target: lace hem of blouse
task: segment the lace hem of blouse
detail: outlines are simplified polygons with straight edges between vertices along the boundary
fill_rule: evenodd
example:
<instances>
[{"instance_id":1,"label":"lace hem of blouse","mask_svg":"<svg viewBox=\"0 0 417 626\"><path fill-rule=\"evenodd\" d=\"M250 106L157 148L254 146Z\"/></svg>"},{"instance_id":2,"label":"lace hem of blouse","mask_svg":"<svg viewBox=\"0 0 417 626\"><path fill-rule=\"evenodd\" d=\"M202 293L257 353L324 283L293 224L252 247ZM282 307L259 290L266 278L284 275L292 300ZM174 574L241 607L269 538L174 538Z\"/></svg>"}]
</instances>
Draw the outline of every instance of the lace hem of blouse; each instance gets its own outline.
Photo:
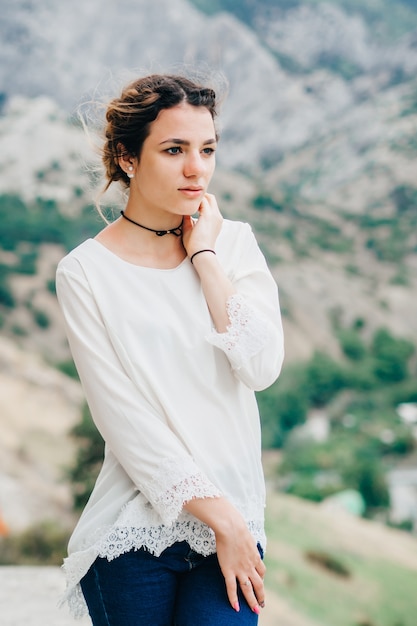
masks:
<instances>
[{"instance_id":1,"label":"lace hem of blouse","mask_svg":"<svg viewBox=\"0 0 417 626\"><path fill-rule=\"evenodd\" d=\"M67 591L60 604L67 602L71 613L76 618L80 618L87 614L87 609L79 582L83 577L97 557L105 558L109 561L127 552L143 548L158 556L167 548L176 542L187 541L191 549L206 557L216 551L215 537L213 531L206 525L186 513L182 514L180 519L174 524L170 526L137 527L128 523L137 524L137 510L141 505L136 501L142 499L138 496L124 508L115 525L109 529L90 547L83 551L78 552L65 559L64 568L67 580ZM265 548L266 542L263 521L252 521L247 523L250 531L256 542ZM97 534L104 533L102 528ZM152 515L152 509L146 511Z\"/></svg>"},{"instance_id":2,"label":"lace hem of blouse","mask_svg":"<svg viewBox=\"0 0 417 626\"><path fill-rule=\"evenodd\" d=\"M268 334L264 317L261 312L257 311L247 303L244 297L239 294L234 294L228 298L226 306L230 324L225 333L212 332L206 338L208 342L222 350L226 353L232 365L235 369L240 367L264 348L268 340Z\"/></svg>"}]
</instances>

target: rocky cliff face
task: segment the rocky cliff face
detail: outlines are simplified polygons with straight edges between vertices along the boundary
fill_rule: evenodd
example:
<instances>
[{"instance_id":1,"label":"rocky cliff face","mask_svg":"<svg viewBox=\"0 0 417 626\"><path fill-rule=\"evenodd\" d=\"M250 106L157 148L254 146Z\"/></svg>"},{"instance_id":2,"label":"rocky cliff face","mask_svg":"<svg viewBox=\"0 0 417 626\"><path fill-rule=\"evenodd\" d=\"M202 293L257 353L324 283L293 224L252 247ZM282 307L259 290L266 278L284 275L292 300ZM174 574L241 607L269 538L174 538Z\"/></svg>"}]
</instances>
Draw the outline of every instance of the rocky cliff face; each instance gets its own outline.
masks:
<instances>
[{"instance_id":1,"label":"rocky cliff face","mask_svg":"<svg viewBox=\"0 0 417 626\"><path fill-rule=\"evenodd\" d=\"M381 41L383 34L380 29L371 28L359 11L355 13L347 13L339 4L324 2L312 5L301 3L296 7L286 11L279 8L279 3L265 12L261 12L255 20L255 28L271 50L282 57L283 61L293 62L293 69L299 72L311 71L320 66L326 66L348 77L361 74L391 73L396 74L400 73L411 78L417 67L416 33L411 32L395 42Z\"/></svg>"},{"instance_id":2,"label":"rocky cliff face","mask_svg":"<svg viewBox=\"0 0 417 626\"><path fill-rule=\"evenodd\" d=\"M259 121L271 119L277 104L263 98L266 89L278 94L284 74L272 56L265 51L253 33L228 14L207 18L183 0L173 3L168 0L160 0L150 3L145 0L125 0L110 4L103 11L101 3L94 0L87 4L81 0L56 4L48 0L43 0L35 6L26 2L18 2L12 7L2 0L1 7L4 17L1 28L2 48L0 54L0 79L8 96L19 94L28 96L49 95L69 111L87 94L100 97L101 93L115 89L115 83L123 83L135 74L156 71L175 71L177 67L191 64L206 73L208 69L223 69L231 84L231 101L225 109L225 121L229 137L244 142L231 153L225 149L222 158L230 165L242 163L242 153L254 148L254 141L248 142L254 131L259 130L266 141L270 134L269 130L265 131ZM243 123L246 128L244 133L239 129Z\"/></svg>"},{"instance_id":3,"label":"rocky cliff face","mask_svg":"<svg viewBox=\"0 0 417 626\"><path fill-rule=\"evenodd\" d=\"M0 81L7 96L18 94L29 96L49 95L69 112L86 95L99 97L135 74L153 71L175 71L178 66L189 66L206 71L222 71L229 82L229 96L223 109L222 124L224 130L220 160L225 166L252 169L264 158L277 160L285 151L296 148L320 134L345 111L401 76L407 80L417 69L417 51L414 37L410 35L389 46L379 44L360 15L348 15L335 5L304 5L285 11L275 8L268 13L260 12L253 31L226 12L207 17L184 0L160 0L150 3L145 0L121 0L103 7L99 0L55 4L52 0L41 0L35 4L20 0L11 4L1 0L0 5L3 18L1 24Z\"/></svg>"}]
</instances>

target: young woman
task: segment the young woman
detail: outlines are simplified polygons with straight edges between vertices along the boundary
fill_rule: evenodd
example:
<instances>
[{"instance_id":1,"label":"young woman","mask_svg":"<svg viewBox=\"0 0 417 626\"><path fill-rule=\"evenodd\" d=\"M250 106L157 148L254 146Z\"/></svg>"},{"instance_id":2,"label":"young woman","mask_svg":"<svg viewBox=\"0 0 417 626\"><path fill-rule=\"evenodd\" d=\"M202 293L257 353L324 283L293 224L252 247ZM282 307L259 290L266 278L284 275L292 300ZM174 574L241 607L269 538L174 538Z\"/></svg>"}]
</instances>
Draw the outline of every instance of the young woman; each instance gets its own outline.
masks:
<instances>
[{"instance_id":1,"label":"young woman","mask_svg":"<svg viewBox=\"0 0 417 626\"><path fill-rule=\"evenodd\" d=\"M119 180L128 190L127 202L119 217L64 258L57 269L57 290L70 345L94 421L105 440L105 458L95 488L72 536L65 565L68 582L67 596L75 615L82 615L86 604L94 626L210 626L256 624L265 601L263 551L266 543L263 528L265 493L261 461L260 423L254 392L268 386L278 377L283 359L283 339L277 289L248 224L223 220L214 197L207 190L214 171L217 136L214 121L216 109L215 93L180 76L152 75L133 82L108 106L103 157L108 185Z\"/></svg>"}]
</instances>

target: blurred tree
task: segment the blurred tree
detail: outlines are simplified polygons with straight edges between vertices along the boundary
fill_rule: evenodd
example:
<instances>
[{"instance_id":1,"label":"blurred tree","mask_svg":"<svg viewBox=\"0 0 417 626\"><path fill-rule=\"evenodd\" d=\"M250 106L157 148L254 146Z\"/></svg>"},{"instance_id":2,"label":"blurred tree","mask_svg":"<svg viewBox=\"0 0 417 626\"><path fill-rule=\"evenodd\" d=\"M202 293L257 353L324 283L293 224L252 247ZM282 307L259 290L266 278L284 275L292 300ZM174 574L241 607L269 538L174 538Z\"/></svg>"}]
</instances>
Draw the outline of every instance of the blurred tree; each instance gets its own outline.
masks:
<instances>
[{"instance_id":1,"label":"blurred tree","mask_svg":"<svg viewBox=\"0 0 417 626\"><path fill-rule=\"evenodd\" d=\"M309 403L303 382L305 366L293 365L286 368L277 382L267 389L257 393L257 400L262 420L263 444L265 448L280 448L284 445L287 435L294 427L305 422Z\"/></svg>"},{"instance_id":2,"label":"blurred tree","mask_svg":"<svg viewBox=\"0 0 417 626\"><path fill-rule=\"evenodd\" d=\"M414 351L414 347L412 343L404 339L393 337L387 329L380 329L375 332L372 342L371 351L375 361L374 370L375 374L380 380L388 382L396 382L404 380L408 375L408 362Z\"/></svg>"},{"instance_id":3,"label":"blurred tree","mask_svg":"<svg viewBox=\"0 0 417 626\"><path fill-rule=\"evenodd\" d=\"M388 508L390 501L388 487L385 478L383 469L379 459L375 453L371 453L369 449L359 449L356 453L348 470L345 474L345 479L348 486L359 491L365 500L368 515L372 509Z\"/></svg>"},{"instance_id":4,"label":"blurred tree","mask_svg":"<svg viewBox=\"0 0 417 626\"><path fill-rule=\"evenodd\" d=\"M93 488L103 460L104 450L104 442L93 421L87 405L84 405L81 420L71 431L72 436L77 440L79 446L75 462L68 472L69 478L72 484L73 502L75 510L79 511L84 507L90 495Z\"/></svg>"},{"instance_id":5,"label":"blurred tree","mask_svg":"<svg viewBox=\"0 0 417 626\"><path fill-rule=\"evenodd\" d=\"M316 351L306 367L304 383L305 387L305 392L312 405L318 407L323 406L329 402L335 395L345 387L346 381L342 367L328 355L318 351Z\"/></svg>"},{"instance_id":6,"label":"blurred tree","mask_svg":"<svg viewBox=\"0 0 417 626\"><path fill-rule=\"evenodd\" d=\"M349 359L356 361L363 359L366 354L367 350L365 345L362 339L357 331L353 329L340 329L338 333L339 342L344 353Z\"/></svg>"}]
</instances>

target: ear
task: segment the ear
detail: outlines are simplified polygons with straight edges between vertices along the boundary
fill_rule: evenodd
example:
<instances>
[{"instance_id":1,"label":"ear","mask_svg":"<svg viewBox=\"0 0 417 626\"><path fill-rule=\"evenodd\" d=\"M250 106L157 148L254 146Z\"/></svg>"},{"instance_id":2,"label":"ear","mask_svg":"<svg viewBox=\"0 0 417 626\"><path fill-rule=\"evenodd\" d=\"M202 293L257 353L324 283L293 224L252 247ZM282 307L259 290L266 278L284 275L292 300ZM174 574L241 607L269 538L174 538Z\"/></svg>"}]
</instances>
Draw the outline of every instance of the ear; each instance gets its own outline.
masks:
<instances>
[{"instance_id":1,"label":"ear","mask_svg":"<svg viewBox=\"0 0 417 626\"><path fill-rule=\"evenodd\" d=\"M118 144L117 148L118 156L118 163L121 169L131 178L135 170L137 165L137 159L128 153L124 146L122 144Z\"/></svg>"}]
</instances>

